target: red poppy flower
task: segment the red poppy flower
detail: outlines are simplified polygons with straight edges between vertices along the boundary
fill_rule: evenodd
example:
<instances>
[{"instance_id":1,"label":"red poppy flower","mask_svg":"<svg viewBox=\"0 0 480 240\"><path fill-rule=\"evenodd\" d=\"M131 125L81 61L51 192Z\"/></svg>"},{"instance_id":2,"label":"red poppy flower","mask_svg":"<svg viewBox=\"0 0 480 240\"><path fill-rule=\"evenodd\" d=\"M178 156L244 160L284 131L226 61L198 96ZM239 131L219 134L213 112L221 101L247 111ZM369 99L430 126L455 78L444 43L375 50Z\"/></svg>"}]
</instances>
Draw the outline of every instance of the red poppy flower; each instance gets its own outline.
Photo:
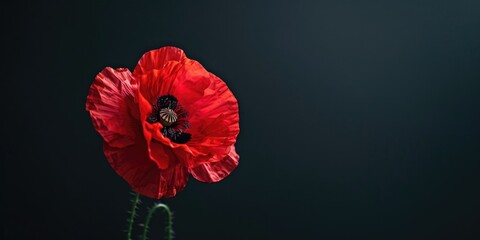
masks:
<instances>
[{"instance_id":1,"label":"red poppy flower","mask_svg":"<svg viewBox=\"0 0 480 240\"><path fill-rule=\"evenodd\" d=\"M144 54L132 73L126 68L115 69L107 67L97 75L90 89L86 105L96 129L104 139L104 154L113 169L129 183L134 190L143 195L154 198L172 197L185 188L190 173L199 181L208 182L220 181L232 172L238 164L239 156L235 150L234 144L239 131L238 103L231 91L221 79L204 69L201 64L186 57L182 50L174 47L164 47Z\"/></svg>"}]
</instances>

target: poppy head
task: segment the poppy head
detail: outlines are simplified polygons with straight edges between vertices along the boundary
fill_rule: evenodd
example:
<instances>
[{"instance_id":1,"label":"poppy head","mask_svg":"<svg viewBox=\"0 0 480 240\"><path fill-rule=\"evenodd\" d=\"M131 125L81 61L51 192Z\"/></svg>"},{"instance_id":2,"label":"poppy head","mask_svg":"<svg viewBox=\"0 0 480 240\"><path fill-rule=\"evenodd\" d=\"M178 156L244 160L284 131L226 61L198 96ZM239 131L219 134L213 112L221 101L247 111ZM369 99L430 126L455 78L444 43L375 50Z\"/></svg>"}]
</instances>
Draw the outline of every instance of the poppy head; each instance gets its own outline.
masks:
<instances>
[{"instance_id":1,"label":"poppy head","mask_svg":"<svg viewBox=\"0 0 480 240\"><path fill-rule=\"evenodd\" d=\"M154 198L173 197L185 187L190 174L201 182L217 182L229 175L237 167L239 158L234 146L239 129L238 103L231 91L221 79L204 69L201 64L186 57L182 50L174 47L164 47L144 54L132 73L126 68L115 69L107 67L96 76L87 97L86 109L90 114L94 126L104 140L104 153L112 168L129 183L134 190L143 195Z\"/></svg>"}]
</instances>

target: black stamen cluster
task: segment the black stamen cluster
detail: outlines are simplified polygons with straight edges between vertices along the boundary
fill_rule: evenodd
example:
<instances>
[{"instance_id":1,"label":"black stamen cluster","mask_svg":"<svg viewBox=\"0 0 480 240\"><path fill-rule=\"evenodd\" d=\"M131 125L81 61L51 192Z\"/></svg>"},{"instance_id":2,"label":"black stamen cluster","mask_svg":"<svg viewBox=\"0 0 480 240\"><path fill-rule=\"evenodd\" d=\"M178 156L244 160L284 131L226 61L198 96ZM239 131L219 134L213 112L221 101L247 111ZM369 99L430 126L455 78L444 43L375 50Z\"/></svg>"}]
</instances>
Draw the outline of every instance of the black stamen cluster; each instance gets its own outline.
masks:
<instances>
[{"instance_id":1,"label":"black stamen cluster","mask_svg":"<svg viewBox=\"0 0 480 240\"><path fill-rule=\"evenodd\" d=\"M158 98L156 104L152 104L152 112L148 118L147 117L147 122L152 123L160 122L159 115L159 111L164 108L168 108L174 110L178 117L176 122L169 126L164 126L161 130L162 134L167 137L173 142L182 144L188 142L191 138L191 134L183 132L189 128L190 124L186 119L188 114L175 97L171 95L166 95Z\"/></svg>"}]
</instances>

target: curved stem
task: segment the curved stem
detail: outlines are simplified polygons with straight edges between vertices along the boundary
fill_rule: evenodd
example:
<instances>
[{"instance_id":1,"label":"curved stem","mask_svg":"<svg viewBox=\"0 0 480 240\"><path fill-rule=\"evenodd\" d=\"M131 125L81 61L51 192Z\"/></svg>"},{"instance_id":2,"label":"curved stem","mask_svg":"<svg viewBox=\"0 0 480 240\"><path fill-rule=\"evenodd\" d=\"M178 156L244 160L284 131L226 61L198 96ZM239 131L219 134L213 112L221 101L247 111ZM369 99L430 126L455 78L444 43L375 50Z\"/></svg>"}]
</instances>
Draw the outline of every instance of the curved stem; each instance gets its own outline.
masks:
<instances>
[{"instance_id":1,"label":"curved stem","mask_svg":"<svg viewBox=\"0 0 480 240\"><path fill-rule=\"evenodd\" d=\"M155 211L160 208L166 213L167 217L166 229L165 229L167 236L167 240L172 240L173 238L173 229L172 227L173 223L172 218L172 214L168 206L164 204L160 203L157 204L153 206L149 211L144 224L144 228L142 236L142 240L147 240L147 233L149 228L149 224L152 217Z\"/></svg>"},{"instance_id":2,"label":"curved stem","mask_svg":"<svg viewBox=\"0 0 480 240\"><path fill-rule=\"evenodd\" d=\"M134 198L132 202L131 214L128 220L127 238L127 240L132 240L132 236L131 238L134 221L136 214L137 207L139 200L139 193L135 193Z\"/></svg>"}]
</instances>

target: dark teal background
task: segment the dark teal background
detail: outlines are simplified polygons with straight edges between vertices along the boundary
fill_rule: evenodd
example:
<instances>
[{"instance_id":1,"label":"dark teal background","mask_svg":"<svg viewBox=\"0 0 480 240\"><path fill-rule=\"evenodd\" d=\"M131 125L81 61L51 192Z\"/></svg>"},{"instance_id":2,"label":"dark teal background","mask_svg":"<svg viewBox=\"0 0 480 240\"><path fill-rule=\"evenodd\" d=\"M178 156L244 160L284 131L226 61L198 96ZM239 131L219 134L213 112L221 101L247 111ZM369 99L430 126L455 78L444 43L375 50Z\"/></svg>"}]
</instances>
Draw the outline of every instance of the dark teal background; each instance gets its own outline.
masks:
<instances>
[{"instance_id":1,"label":"dark teal background","mask_svg":"<svg viewBox=\"0 0 480 240\"><path fill-rule=\"evenodd\" d=\"M133 68L143 52L167 45L177 46L225 81L239 100L241 128L237 149L241 157L239 167L224 181L214 184L202 184L191 178L185 190L172 199L163 200L174 210L176 239L236 240L257 239L480 239L480 110L480 1L439 0L421 1L187 1L179 0L140 2L141 1L111 1L42 2L20 1L14 5L2 7L2 101L1 134L3 239L124 239L130 188L110 167L103 156L101 138L95 131L85 108L86 95L95 75L106 66ZM161 239L163 215L158 213L152 225L151 239ZM143 209L152 204L152 200L144 199Z\"/></svg>"}]
</instances>

